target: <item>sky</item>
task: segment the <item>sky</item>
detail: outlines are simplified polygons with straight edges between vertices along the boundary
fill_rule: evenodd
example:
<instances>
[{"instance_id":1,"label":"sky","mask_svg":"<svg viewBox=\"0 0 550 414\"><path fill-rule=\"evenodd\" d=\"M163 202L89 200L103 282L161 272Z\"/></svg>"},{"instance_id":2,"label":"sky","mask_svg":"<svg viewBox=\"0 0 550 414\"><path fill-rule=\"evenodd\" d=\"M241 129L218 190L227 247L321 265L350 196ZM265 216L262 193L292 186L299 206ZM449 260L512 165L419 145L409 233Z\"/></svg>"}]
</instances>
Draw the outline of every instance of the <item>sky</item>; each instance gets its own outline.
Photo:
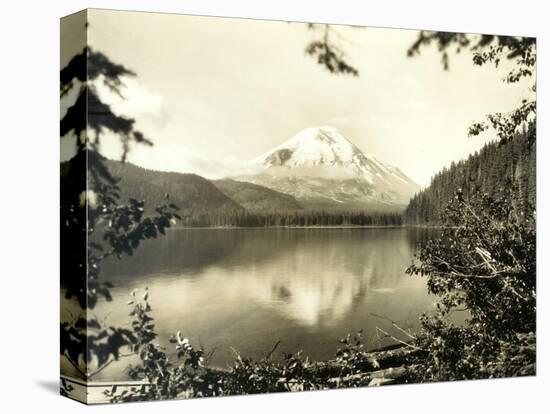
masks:
<instances>
[{"instance_id":1,"label":"sky","mask_svg":"<svg viewBox=\"0 0 550 414\"><path fill-rule=\"evenodd\" d=\"M428 185L431 177L443 167L472 153L495 137L491 132L480 137L467 138L467 128L472 122L483 120L484 114L514 109L528 93L528 83L509 85L502 83L508 61L499 68L474 66L468 52L451 56L450 71L443 71L440 56L434 47L423 49L420 56L407 57L406 51L418 35L417 31L394 29L332 26L330 37L346 54L346 60L359 70L359 77L331 74L303 52L309 42L322 36L322 31L309 29L307 24L267 21L100 10L89 10L88 42L92 47L135 72L137 77L125 79L124 99L113 95L99 85L101 98L117 113L135 118L137 128L154 142L153 148L140 146L132 149L128 161L152 169L196 173L211 179L240 174L246 170L246 162L280 144L307 127L333 125L362 150L387 164L396 166L422 186ZM110 157L117 157L119 147L108 144L117 140L103 140L103 152Z\"/></svg>"}]
</instances>

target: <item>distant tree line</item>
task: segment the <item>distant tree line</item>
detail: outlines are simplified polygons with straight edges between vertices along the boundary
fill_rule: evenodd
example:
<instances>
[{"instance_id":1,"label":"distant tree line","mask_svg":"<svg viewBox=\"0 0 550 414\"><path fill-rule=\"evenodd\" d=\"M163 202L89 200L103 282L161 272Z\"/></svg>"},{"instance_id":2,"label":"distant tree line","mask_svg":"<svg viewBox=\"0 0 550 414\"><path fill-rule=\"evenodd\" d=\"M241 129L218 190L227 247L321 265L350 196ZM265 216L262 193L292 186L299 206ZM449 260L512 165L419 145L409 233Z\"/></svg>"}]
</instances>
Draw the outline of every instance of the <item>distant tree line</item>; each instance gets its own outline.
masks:
<instances>
[{"instance_id":1,"label":"distant tree line","mask_svg":"<svg viewBox=\"0 0 550 414\"><path fill-rule=\"evenodd\" d=\"M368 212L360 211L344 211L340 212L312 211L277 212L265 213L252 213L245 211L236 211L232 213L215 214L198 211L193 211L182 216L181 220L181 224L187 227L230 226L241 227L262 227L285 226L392 226L398 226L403 224L402 215L398 213Z\"/></svg>"},{"instance_id":2,"label":"distant tree line","mask_svg":"<svg viewBox=\"0 0 550 414\"><path fill-rule=\"evenodd\" d=\"M444 169L433 177L430 186L416 194L411 200L404 213L404 222L411 224L439 224L444 222L443 213L448 203L456 194L457 190L461 192L466 201L479 192L494 198L511 195L514 211L521 215L525 215L534 209L536 204L536 162L535 125L531 124L509 139L487 144L480 151L457 163L453 162L450 167Z\"/></svg>"}]
</instances>

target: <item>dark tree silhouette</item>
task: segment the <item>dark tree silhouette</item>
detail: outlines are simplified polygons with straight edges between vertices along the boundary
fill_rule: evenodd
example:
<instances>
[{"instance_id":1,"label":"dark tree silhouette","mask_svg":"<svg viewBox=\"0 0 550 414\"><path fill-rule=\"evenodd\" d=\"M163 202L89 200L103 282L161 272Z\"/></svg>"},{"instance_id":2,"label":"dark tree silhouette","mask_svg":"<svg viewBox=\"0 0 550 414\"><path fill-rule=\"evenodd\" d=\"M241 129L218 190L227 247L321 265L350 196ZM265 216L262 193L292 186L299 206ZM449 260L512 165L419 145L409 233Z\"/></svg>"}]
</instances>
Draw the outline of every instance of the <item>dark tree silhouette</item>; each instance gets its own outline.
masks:
<instances>
[{"instance_id":1,"label":"dark tree silhouette","mask_svg":"<svg viewBox=\"0 0 550 414\"><path fill-rule=\"evenodd\" d=\"M122 201L116 177L111 174L100 153L101 141L106 132L112 132L120 142L122 149L121 161L125 161L131 143L152 145L151 141L135 128L133 119L117 115L99 97L94 82L103 82L112 92L122 96L123 76L136 76L130 70L109 60L105 55L86 47L82 53L74 57L60 73L61 98L74 88L79 88L75 103L67 110L60 123L61 138L72 135L76 136L76 152L73 158L61 164L61 282L67 300L77 300L80 310L71 321L65 320L61 322L61 353L85 378L89 378L119 357L121 348L135 343L136 337L132 330L113 326L105 327L99 320L87 315L86 309L93 309L101 297L110 302L112 283L100 280L101 262L109 256L131 255L144 239L154 238L171 225L171 221L179 218L176 205L163 205L156 208L156 216L147 216L144 212L144 202L133 199ZM92 363L97 367L94 372L89 369Z\"/></svg>"}]
</instances>

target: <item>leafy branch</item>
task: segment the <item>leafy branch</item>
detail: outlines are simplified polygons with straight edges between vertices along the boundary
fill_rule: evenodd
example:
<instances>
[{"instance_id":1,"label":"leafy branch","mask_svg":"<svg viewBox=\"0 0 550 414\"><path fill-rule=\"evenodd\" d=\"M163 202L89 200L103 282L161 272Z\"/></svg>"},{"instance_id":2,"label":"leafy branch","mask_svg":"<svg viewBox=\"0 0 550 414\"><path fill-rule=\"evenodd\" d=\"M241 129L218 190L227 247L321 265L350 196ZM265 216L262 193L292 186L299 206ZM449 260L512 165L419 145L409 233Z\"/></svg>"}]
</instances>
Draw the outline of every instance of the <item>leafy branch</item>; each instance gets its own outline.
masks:
<instances>
[{"instance_id":1,"label":"leafy branch","mask_svg":"<svg viewBox=\"0 0 550 414\"><path fill-rule=\"evenodd\" d=\"M316 59L318 64L325 67L331 74L339 74L350 75L356 77L360 74L357 69L347 62L346 56L342 49L333 41L331 35L335 29L334 29L328 24L324 24L322 27L323 34L320 38L309 43L305 50L306 54L311 56ZM319 25L313 24L309 24L309 28L314 30L318 28Z\"/></svg>"},{"instance_id":2,"label":"leafy branch","mask_svg":"<svg viewBox=\"0 0 550 414\"><path fill-rule=\"evenodd\" d=\"M444 71L450 69L449 50L459 53L463 50L471 51L473 64L480 67L492 63L497 69L503 60L513 60L516 64L506 74L502 81L508 84L530 79L535 75L536 65L536 39L529 37L501 36L491 35L473 35L462 33L440 32L421 31L417 39L409 48L407 52L408 56L412 57L420 54L422 48L434 43L441 54ZM490 128L494 129L501 140L510 140L520 127L536 119L536 98L523 100L520 106L508 113L498 113L486 115L487 121L473 123L468 130L468 136L476 136ZM534 82L529 89L533 92L537 90Z\"/></svg>"}]
</instances>

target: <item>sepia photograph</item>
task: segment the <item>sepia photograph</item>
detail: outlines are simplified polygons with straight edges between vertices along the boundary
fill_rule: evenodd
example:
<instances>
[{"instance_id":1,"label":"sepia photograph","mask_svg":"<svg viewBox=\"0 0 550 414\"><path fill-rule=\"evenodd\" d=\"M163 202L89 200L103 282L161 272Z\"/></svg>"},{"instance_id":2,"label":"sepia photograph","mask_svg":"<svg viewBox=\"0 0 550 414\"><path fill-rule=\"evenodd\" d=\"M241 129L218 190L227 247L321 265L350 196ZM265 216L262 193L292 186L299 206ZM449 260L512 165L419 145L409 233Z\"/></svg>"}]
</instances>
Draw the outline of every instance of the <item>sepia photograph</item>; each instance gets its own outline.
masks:
<instances>
[{"instance_id":1,"label":"sepia photograph","mask_svg":"<svg viewBox=\"0 0 550 414\"><path fill-rule=\"evenodd\" d=\"M517 33L483 34L97 9L87 9L60 20L60 379L60 394L87 404L115 403L535 376L537 372L537 315L536 38Z\"/></svg>"}]
</instances>

